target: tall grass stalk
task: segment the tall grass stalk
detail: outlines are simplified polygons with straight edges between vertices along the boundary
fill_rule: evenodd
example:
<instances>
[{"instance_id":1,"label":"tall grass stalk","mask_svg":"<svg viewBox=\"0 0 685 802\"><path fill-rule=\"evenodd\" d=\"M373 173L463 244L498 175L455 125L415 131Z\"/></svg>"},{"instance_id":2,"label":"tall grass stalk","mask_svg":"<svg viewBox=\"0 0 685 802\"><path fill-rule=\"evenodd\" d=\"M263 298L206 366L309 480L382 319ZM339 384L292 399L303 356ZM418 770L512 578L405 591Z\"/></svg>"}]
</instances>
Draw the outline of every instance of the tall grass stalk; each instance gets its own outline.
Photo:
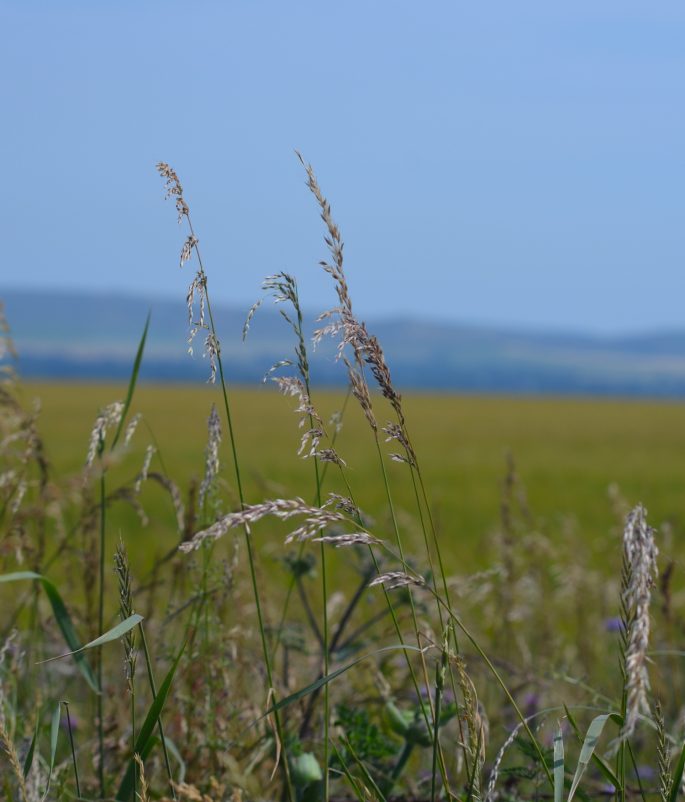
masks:
<instances>
[{"instance_id":1,"label":"tall grass stalk","mask_svg":"<svg viewBox=\"0 0 685 802\"><path fill-rule=\"evenodd\" d=\"M77 798L81 799L81 793L80 782L73 735L73 731L69 708L69 704L66 700L61 703L64 705L66 714L68 732L74 775Z\"/></svg>"},{"instance_id":2,"label":"tall grass stalk","mask_svg":"<svg viewBox=\"0 0 685 802\"><path fill-rule=\"evenodd\" d=\"M163 752L165 767L168 779L170 791L173 799L177 799L176 791L171 768L168 749L163 726L161 712L157 721L157 725ZM153 700L157 698L157 688L151 659L143 625L141 621L139 628L149 683Z\"/></svg>"},{"instance_id":3,"label":"tall grass stalk","mask_svg":"<svg viewBox=\"0 0 685 802\"><path fill-rule=\"evenodd\" d=\"M179 223L184 216L190 232L190 236L182 252L181 263L188 249L195 252L199 264L198 279L198 288L206 303L209 322L209 333L206 343L206 348L213 368L215 359L218 371L228 429L238 496L241 508L245 508L245 500L228 390L216 327L207 285L207 278L204 268L197 238L191 220L189 208L183 196L183 190L177 175L166 163L159 163L157 168L161 176L166 179L167 196L174 197L179 215ZM266 636L266 629L258 587L255 560L249 527L245 524L244 531L252 588L256 609L264 662L270 692L275 692L272 663ZM274 716L277 734L284 751L283 771L288 799L294 802L294 796L288 763L287 747L279 713L275 711Z\"/></svg>"},{"instance_id":4,"label":"tall grass stalk","mask_svg":"<svg viewBox=\"0 0 685 802\"><path fill-rule=\"evenodd\" d=\"M365 374L365 365L368 364L383 393L397 414L403 433L404 417L401 407L401 398L392 385L390 374L379 343L354 316L343 264L344 245L339 228L332 216L330 204L322 192L312 166L305 162L301 154L296 153L307 175L307 186L318 203L322 219L327 229L325 240L333 262L320 262L321 266L334 280L338 297L339 306L322 315L320 319L337 318L315 334L315 339L320 339L327 334L340 334L341 338L338 348L339 357L346 345L351 345L357 369L348 364L348 370L353 393L359 402L372 431L386 498L390 512L394 535L401 559L404 564L404 551L383 454L381 449L377 424ZM412 592L409 587L408 591L414 635L417 645L421 648L421 636ZM421 696L418 684L409 656L405 651L405 657L420 701ZM424 653L420 650L420 660L427 688L430 684ZM429 732L431 725L425 706L421 703L421 709ZM433 720L433 726L438 727L431 700L429 696L429 705ZM411 447L405 438L404 443L411 458ZM446 773L444 779L447 788Z\"/></svg>"},{"instance_id":5,"label":"tall grass stalk","mask_svg":"<svg viewBox=\"0 0 685 802\"><path fill-rule=\"evenodd\" d=\"M104 438L100 436L98 447L100 466L99 495L99 585L98 610L98 633L104 633L104 599L105 577L106 527L106 496L105 471L101 461L104 450ZM99 647L97 653L97 683L98 687L97 704L98 736L98 773L101 797L106 798L106 788L104 764L105 753L104 742L104 707L102 647Z\"/></svg>"}]
</instances>

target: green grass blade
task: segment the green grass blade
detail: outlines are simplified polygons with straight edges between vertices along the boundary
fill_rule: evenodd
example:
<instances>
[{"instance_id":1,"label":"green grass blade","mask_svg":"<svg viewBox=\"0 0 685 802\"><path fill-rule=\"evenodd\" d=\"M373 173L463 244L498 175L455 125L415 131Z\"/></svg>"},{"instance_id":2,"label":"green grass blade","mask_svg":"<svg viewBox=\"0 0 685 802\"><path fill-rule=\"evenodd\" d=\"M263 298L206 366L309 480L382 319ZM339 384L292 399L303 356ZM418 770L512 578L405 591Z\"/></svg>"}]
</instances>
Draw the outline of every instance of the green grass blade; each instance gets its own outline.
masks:
<instances>
[{"instance_id":1,"label":"green grass blade","mask_svg":"<svg viewBox=\"0 0 685 802\"><path fill-rule=\"evenodd\" d=\"M615 788L619 788L620 784L617 776L611 767L597 754L593 752L592 761L607 780ZM564 705L565 714L579 742L582 743L582 737L578 726L573 716L568 707Z\"/></svg>"},{"instance_id":2,"label":"green grass blade","mask_svg":"<svg viewBox=\"0 0 685 802\"><path fill-rule=\"evenodd\" d=\"M23 764L23 774L24 778L27 778L32 766L35 749L39 730L40 718L40 712L36 711L36 722L33 736Z\"/></svg>"},{"instance_id":3,"label":"green grass blade","mask_svg":"<svg viewBox=\"0 0 685 802\"><path fill-rule=\"evenodd\" d=\"M679 793L681 789L681 784L685 767L685 743L684 743L680 753L680 755L674 771L669 798L669 802L676 802Z\"/></svg>"},{"instance_id":4,"label":"green grass blade","mask_svg":"<svg viewBox=\"0 0 685 802\"><path fill-rule=\"evenodd\" d=\"M137 614L133 614L97 638L81 647L77 650L69 652L49 658L39 662L42 664L66 657L75 655L81 652L104 645L105 644L117 640L122 636L134 628L143 620L143 616Z\"/></svg>"},{"instance_id":5,"label":"green grass blade","mask_svg":"<svg viewBox=\"0 0 685 802\"><path fill-rule=\"evenodd\" d=\"M177 782L180 783L184 782L187 770L186 764L178 749L173 741L165 736L165 740L168 751L174 758L178 764L178 773Z\"/></svg>"},{"instance_id":6,"label":"green grass blade","mask_svg":"<svg viewBox=\"0 0 685 802\"><path fill-rule=\"evenodd\" d=\"M335 754L335 755L341 766L342 772L348 781L353 791L354 795L359 802L365 802L365 798L362 791L360 790L357 782L350 772L335 743L336 742L331 741L331 746Z\"/></svg>"},{"instance_id":7,"label":"green grass blade","mask_svg":"<svg viewBox=\"0 0 685 802\"><path fill-rule=\"evenodd\" d=\"M555 734L554 739L553 769L554 785L554 802L562 802L564 785L564 753L563 734L560 724Z\"/></svg>"},{"instance_id":8,"label":"green grass blade","mask_svg":"<svg viewBox=\"0 0 685 802\"><path fill-rule=\"evenodd\" d=\"M253 725L275 712L299 700L327 684L342 674L346 672L358 664L381 653L389 651L414 651L418 652L423 651L417 647L406 645L400 646L392 646L383 648L362 656L325 676L319 678L311 684L288 696L273 705L261 716L253 722Z\"/></svg>"},{"instance_id":9,"label":"green grass blade","mask_svg":"<svg viewBox=\"0 0 685 802\"><path fill-rule=\"evenodd\" d=\"M113 438L110 450L114 449L120 437L124 427L126 418L132 401L137 381L144 350L149 327L151 313L149 311L136 355L129 383L126 399L125 398L122 414L117 429Z\"/></svg>"},{"instance_id":10,"label":"green grass blade","mask_svg":"<svg viewBox=\"0 0 685 802\"><path fill-rule=\"evenodd\" d=\"M119 419L119 424L112 440L112 444L109 450L112 450L121 436L131 404L138 380L138 375L143 358L143 353L145 350L145 342L147 339L147 332L150 327L150 312L148 312L147 317L136 355L128 384L128 389L124 403L124 408Z\"/></svg>"},{"instance_id":11,"label":"green grass blade","mask_svg":"<svg viewBox=\"0 0 685 802\"><path fill-rule=\"evenodd\" d=\"M50 736L50 757L45 791L42 800L46 799L49 792L55 761L59 731L61 707L61 703L57 702L52 714Z\"/></svg>"},{"instance_id":12,"label":"green grass blade","mask_svg":"<svg viewBox=\"0 0 685 802\"><path fill-rule=\"evenodd\" d=\"M476 785L478 770L479 769L477 756L479 755L482 749L483 727L479 728L478 736L472 768L466 798L466 802L471 802L475 797L474 793L476 789Z\"/></svg>"},{"instance_id":13,"label":"green grass blade","mask_svg":"<svg viewBox=\"0 0 685 802\"><path fill-rule=\"evenodd\" d=\"M89 662L81 652L81 643L63 600L56 587L50 580L40 574L30 571L24 571L0 575L0 583L24 580L36 580L40 582L50 603L57 623L69 648L73 654L75 662L92 690L99 694L97 681Z\"/></svg>"},{"instance_id":14,"label":"green grass blade","mask_svg":"<svg viewBox=\"0 0 685 802\"><path fill-rule=\"evenodd\" d=\"M135 742L134 752L140 755L143 760L157 740L152 735L153 731L157 724L170 689L177 668L186 646L184 643L166 675L149 709ZM133 794L135 773L135 762L131 759L125 774L115 798L121 802L127 802Z\"/></svg>"},{"instance_id":15,"label":"green grass blade","mask_svg":"<svg viewBox=\"0 0 685 802\"><path fill-rule=\"evenodd\" d=\"M611 714L602 714L593 719L587 731L581 750L576 770L567 801L572 802L572 801L581 779L594 752L595 747L599 738L608 719L611 718Z\"/></svg>"}]
</instances>

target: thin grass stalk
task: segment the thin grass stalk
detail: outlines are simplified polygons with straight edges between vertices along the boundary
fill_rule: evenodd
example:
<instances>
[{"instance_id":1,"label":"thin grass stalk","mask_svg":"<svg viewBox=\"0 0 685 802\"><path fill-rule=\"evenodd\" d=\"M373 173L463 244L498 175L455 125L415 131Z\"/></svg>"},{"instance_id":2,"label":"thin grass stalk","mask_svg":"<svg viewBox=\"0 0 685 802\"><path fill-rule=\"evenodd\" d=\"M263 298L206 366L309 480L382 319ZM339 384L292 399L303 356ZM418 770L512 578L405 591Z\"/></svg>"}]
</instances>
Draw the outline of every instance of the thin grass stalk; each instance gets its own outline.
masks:
<instances>
[{"instance_id":1,"label":"thin grass stalk","mask_svg":"<svg viewBox=\"0 0 685 802\"><path fill-rule=\"evenodd\" d=\"M115 551L114 563L119 585L120 607L120 617L123 622L134 613L131 586L131 577L128 556L124 543L121 539ZM136 651L135 637L133 632L127 632L123 638L127 675L127 681L130 697L131 737L131 758L135 753L136 731L136 702L135 685ZM133 794L135 799L137 788L137 765L134 765L134 771Z\"/></svg>"},{"instance_id":2,"label":"thin grass stalk","mask_svg":"<svg viewBox=\"0 0 685 802\"><path fill-rule=\"evenodd\" d=\"M255 563L249 528L246 524L244 530L253 594L255 601L263 655L270 689L274 688L272 665L266 638L266 631L258 587ZM217 363L228 428L239 499L242 509L245 505L245 501L228 393L220 350L217 352ZM212 335L217 342L216 328L208 291L205 284L205 296ZM288 798L292 801L294 797L286 753L283 765ZM200 268L204 275L204 270L198 245L193 228L189 213L185 213L192 237L195 241L194 246ZM278 736L285 749L285 741L283 734L280 715L276 710L274 717Z\"/></svg>"},{"instance_id":3,"label":"thin grass stalk","mask_svg":"<svg viewBox=\"0 0 685 802\"><path fill-rule=\"evenodd\" d=\"M528 723L505 682L488 656L474 636L461 620L446 603L428 584L424 585L427 592L434 596L439 604L443 605L449 618L458 626L476 650L502 689L520 721L520 726L524 728L535 750L552 789L554 788L553 778L545 760L539 743L530 729ZM393 555L399 560L406 571L411 572L411 567L397 555Z\"/></svg>"},{"instance_id":4,"label":"thin grass stalk","mask_svg":"<svg viewBox=\"0 0 685 802\"><path fill-rule=\"evenodd\" d=\"M104 630L104 600L106 528L106 493L105 472L102 463L102 456L104 449L104 440L100 437L99 445L100 465L101 472L99 486L100 495L99 508L100 512L99 545L99 592L98 615L98 634L102 634ZM106 797L106 788L104 766L104 718L103 667L102 647L98 647L97 654L97 681L99 692L97 696L98 742L98 753L99 757L98 774L101 797Z\"/></svg>"},{"instance_id":5,"label":"thin grass stalk","mask_svg":"<svg viewBox=\"0 0 685 802\"><path fill-rule=\"evenodd\" d=\"M389 372L377 340L369 335L364 324L358 322L353 313L351 300L343 266L343 243L339 229L332 217L330 205L321 190L312 167L305 162L301 154L296 150L296 154L307 174L307 185L319 205L321 217L327 229L324 239L332 258L332 264L324 261L319 263L335 282L339 305L327 315L336 314L340 319L340 327L333 326L332 331L342 331L341 349L347 344L352 346L357 367L356 371L348 364L351 382L356 385L355 375L360 385L353 392L360 402L373 432L384 481L384 485L391 514L398 547L403 559L403 551L393 503L378 436L378 429L366 380L364 366L368 363L374 376L402 422L403 418L399 396L392 387ZM412 592L408 590L415 636L420 647L420 636ZM420 652L423 672L427 676L424 653ZM414 679L413 669L409 656L405 654L406 660ZM424 706L420 706L430 730ZM418 683L414 681L419 699Z\"/></svg>"},{"instance_id":6,"label":"thin grass stalk","mask_svg":"<svg viewBox=\"0 0 685 802\"><path fill-rule=\"evenodd\" d=\"M323 628L322 637L323 669L324 677L329 674L330 653L329 648L329 638L327 576L325 544L320 542L320 554L322 581L322 620ZM330 711L329 688L328 683L324 687L324 756L323 760L324 768L324 802L328 802L330 789L329 766L329 741ZM319 507L322 503L321 481L318 458L315 452L313 457L316 489L316 500ZM306 352L302 330L303 321L299 301L295 306L297 317L297 329L299 337L301 353L305 355L306 361ZM308 367L305 360L302 371L307 395L311 400L311 392ZM314 420L312 414L309 414L310 429L314 429Z\"/></svg>"},{"instance_id":7,"label":"thin grass stalk","mask_svg":"<svg viewBox=\"0 0 685 802\"><path fill-rule=\"evenodd\" d=\"M279 646L286 619L290 601L296 582L296 576L290 576L283 607L283 611L277 628L274 640L274 650ZM348 384L346 395L341 410L341 417L343 417L352 392ZM321 473L320 482L321 489L323 489L325 479L330 463L324 463ZM297 558L300 559L306 547L306 543L302 542L299 546ZM334 448L338 433L336 429L331 439L331 447Z\"/></svg>"},{"instance_id":8,"label":"thin grass stalk","mask_svg":"<svg viewBox=\"0 0 685 802\"><path fill-rule=\"evenodd\" d=\"M69 709L69 704L66 700L61 703L64 705L66 714L68 731L74 774L77 798L81 799L81 793L79 776L74 743L73 732Z\"/></svg>"},{"instance_id":9,"label":"thin grass stalk","mask_svg":"<svg viewBox=\"0 0 685 802\"><path fill-rule=\"evenodd\" d=\"M527 734L530 739L552 789L554 788L554 781L552 775L546 762L539 743L532 732L523 714L503 679L490 659L480 645L476 639L459 618L451 609L446 607L447 614L461 630L476 650L479 655L495 678L508 699ZM441 605L446 603L442 600L440 600ZM427 586L428 591L432 592L430 588Z\"/></svg>"},{"instance_id":10,"label":"thin grass stalk","mask_svg":"<svg viewBox=\"0 0 685 802\"><path fill-rule=\"evenodd\" d=\"M421 493L437 557L445 600L449 610L452 606L444 563L425 485L416 453L412 445L412 452L414 456L414 464L409 466L418 509L421 511L422 505L418 495L417 480ZM423 516L420 511L420 519L433 580L434 588L437 592L434 569ZM455 700L457 697L457 684L451 661L448 666L451 687ZM456 655L460 655L459 641L454 627L450 627ZM467 777L469 773L469 760L468 749L463 749L464 761ZM458 726L461 742L465 744L462 720L458 717ZM444 627L440 604L437 604L441 628ZM407 440L411 446L411 441L403 417L402 420Z\"/></svg>"},{"instance_id":11,"label":"thin grass stalk","mask_svg":"<svg viewBox=\"0 0 685 802\"><path fill-rule=\"evenodd\" d=\"M161 713L157 721L158 730L162 747L165 765L172 797L175 801L177 799L175 787L172 774L168 750L163 727ZM157 693L156 682L154 676L151 659L143 626L141 621L139 628L149 683L153 700L156 699Z\"/></svg>"},{"instance_id":12,"label":"thin grass stalk","mask_svg":"<svg viewBox=\"0 0 685 802\"><path fill-rule=\"evenodd\" d=\"M434 714L433 743L432 754L431 783L431 802L435 802L436 798L436 788L437 760L439 749L439 733L442 697L444 685L447 662L446 644L444 644L440 662L436 663L436 672Z\"/></svg>"},{"instance_id":13,"label":"thin grass stalk","mask_svg":"<svg viewBox=\"0 0 685 802\"><path fill-rule=\"evenodd\" d=\"M637 761L630 741L626 741L629 755L638 786L638 789L643 802L647 802L646 798L647 794L643 786Z\"/></svg>"},{"instance_id":14,"label":"thin grass stalk","mask_svg":"<svg viewBox=\"0 0 685 802\"><path fill-rule=\"evenodd\" d=\"M401 562L404 567L408 567L401 548L401 543L390 490L377 432L374 430L375 439L381 467L385 482L386 494L390 507L399 549ZM421 699L421 694L417 677L408 652L403 650L405 659L416 695L427 729L431 731L431 722L424 705L420 703ZM405 646L405 640L401 630L395 609L387 589L381 585L387 607L391 615L395 631L401 645ZM444 757L441 751L439 755L441 775L446 789L449 785ZM408 589L418 647L420 646L418 627L411 590ZM340 470L348 495L358 509L345 471L341 465ZM377 575L382 573L373 548L370 545L368 549ZM427 688L429 686L427 671L423 651L421 651L421 661ZM357 515L359 526L364 527L361 517ZM431 703L431 713L434 713Z\"/></svg>"},{"instance_id":15,"label":"thin grass stalk","mask_svg":"<svg viewBox=\"0 0 685 802\"><path fill-rule=\"evenodd\" d=\"M392 523L400 559L403 565L406 565L402 543L387 473L378 435L374 429L374 439L381 469L386 497L390 510ZM412 590L408 586L407 591L410 604L411 615L417 646L421 647L421 640L416 611ZM420 659L426 687L430 687L427 668L423 651L420 651ZM429 732L432 726L425 711L425 706L420 704ZM432 714L434 713L432 703L429 696L429 704ZM421 697L417 684L417 697L420 703Z\"/></svg>"}]
</instances>

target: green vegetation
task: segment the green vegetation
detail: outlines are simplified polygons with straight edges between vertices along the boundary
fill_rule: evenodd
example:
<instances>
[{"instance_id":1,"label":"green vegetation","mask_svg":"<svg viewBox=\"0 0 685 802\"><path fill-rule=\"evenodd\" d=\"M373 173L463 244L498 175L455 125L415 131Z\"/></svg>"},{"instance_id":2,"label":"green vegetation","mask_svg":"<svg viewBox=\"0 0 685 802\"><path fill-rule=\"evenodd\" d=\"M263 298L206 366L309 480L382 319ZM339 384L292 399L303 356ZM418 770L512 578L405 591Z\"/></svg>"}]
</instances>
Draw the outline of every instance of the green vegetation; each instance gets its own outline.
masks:
<instances>
[{"instance_id":1,"label":"green vegetation","mask_svg":"<svg viewBox=\"0 0 685 802\"><path fill-rule=\"evenodd\" d=\"M353 313L343 265L342 238L310 166L303 165L323 221L338 306L322 320L340 340L350 390L343 396L312 388L296 281L284 272L267 278L262 289L283 309L292 358L271 373L280 392L233 389L216 334L207 277L179 178L167 164L158 165L187 233L180 262L198 262L189 292L190 341L201 339L213 388L137 387L145 328L127 387L23 385L5 361L0 394L0 791L7 800L187 800L191 802L452 800L603 799L675 802L683 779L683 617L680 460L684 412L678 405L542 399L400 397L379 343Z\"/></svg>"},{"instance_id":2,"label":"green vegetation","mask_svg":"<svg viewBox=\"0 0 685 802\"><path fill-rule=\"evenodd\" d=\"M680 531L685 511L680 473L685 453L685 405L676 403L593 399L529 398L407 394L405 404L417 451L422 455L437 524L446 539L458 537L459 547L446 547L445 557L452 570L485 569L491 557L480 548L484 537L499 526L499 506L508 453L513 454L533 514L560 537L573 535L600 560L618 561L614 511L608 488L615 483L627 500L645 502L655 523L669 522ZM233 395L248 502L271 496L296 496L311 478L311 465L297 456L300 435L293 412L295 404L268 385L257 389L236 388ZM207 410L217 396L214 387L141 386L136 391L135 407L159 443L167 470L182 487L203 476ZM27 403L34 398L41 399L41 430L50 462L58 474L76 474L82 467L94 412L126 393L124 386L91 384L25 384L22 393ZM363 416L351 402L346 412L341 442L362 507L375 517L384 517L387 504L376 480L376 465ZM169 507L158 488L148 488L144 501L151 518L150 537L142 540L150 555L168 530L154 525ZM324 419L344 405L344 392L321 391L314 396ZM398 488L398 506L413 518L413 504L403 502L411 485L400 465L388 467ZM141 434L132 444L122 478L142 464L147 438ZM128 509L118 510L122 526L132 525L135 518ZM223 464L220 476L231 486L230 465ZM339 484L331 477L331 490ZM161 540L164 548L174 541Z\"/></svg>"}]
</instances>

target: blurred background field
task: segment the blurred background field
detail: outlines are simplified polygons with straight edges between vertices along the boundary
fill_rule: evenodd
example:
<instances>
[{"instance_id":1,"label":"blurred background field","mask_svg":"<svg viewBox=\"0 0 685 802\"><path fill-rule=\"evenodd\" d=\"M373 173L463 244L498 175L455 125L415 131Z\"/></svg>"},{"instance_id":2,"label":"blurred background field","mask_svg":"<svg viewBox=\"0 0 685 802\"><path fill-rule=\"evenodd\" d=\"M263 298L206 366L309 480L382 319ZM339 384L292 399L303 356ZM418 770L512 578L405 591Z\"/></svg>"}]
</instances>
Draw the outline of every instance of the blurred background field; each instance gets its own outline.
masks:
<instances>
[{"instance_id":1,"label":"blurred background field","mask_svg":"<svg viewBox=\"0 0 685 802\"><path fill-rule=\"evenodd\" d=\"M675 532L681 531L683 516L681 467L685 450L685 406L677 403L611 399L539 398L425 394L414 393L404 397L412 434L430 492L435 519L444 541L449 570L461 573L484 568L493 557L487 550L488 535L499 526L499 511L508 453L513 456L533 517L553 540L576 538L594 564L618 560L618 541L611 534L617 522L609 488L615 484L629 503L645 502L655 525L670 523ZM248 501L303 495L312 487L312 463L297 456L300 435L291 400L282 398L273 387L234 390L237 436ZM212 402L220 403L215 387L143 384L137 390L133 406L144 418L125 463L127 472L136 472L148 443L157 442L166 471L183 487L203 474L207 419ZM90 431L99 408L126 395L124 384L31 383L22 386L26 401L41 399L41 427L49 459L59 475L78 473L83 465ZM348 464L351 483L362 508L379 520L388 513L382 486L377 480L377 460L366 424L355 402L347 405L338 451ZM175 544L171 538L173 513L166 494L154 486L145 486L142 499L151 522L141 532L135 514L127 505L114 505L111 531L140 531L129 545L135 557L147 563ZM388 463L395 500L410 530L414 504L407 472L399 465ZM342 391L315 393L315 400L325 419L345 404ZM224 441L221 477L230 493L233 485L228 447ZM327 488L340 490L331 471ZM281 550L280 537L272 547Z\"/></svg>"}]
</instances>

